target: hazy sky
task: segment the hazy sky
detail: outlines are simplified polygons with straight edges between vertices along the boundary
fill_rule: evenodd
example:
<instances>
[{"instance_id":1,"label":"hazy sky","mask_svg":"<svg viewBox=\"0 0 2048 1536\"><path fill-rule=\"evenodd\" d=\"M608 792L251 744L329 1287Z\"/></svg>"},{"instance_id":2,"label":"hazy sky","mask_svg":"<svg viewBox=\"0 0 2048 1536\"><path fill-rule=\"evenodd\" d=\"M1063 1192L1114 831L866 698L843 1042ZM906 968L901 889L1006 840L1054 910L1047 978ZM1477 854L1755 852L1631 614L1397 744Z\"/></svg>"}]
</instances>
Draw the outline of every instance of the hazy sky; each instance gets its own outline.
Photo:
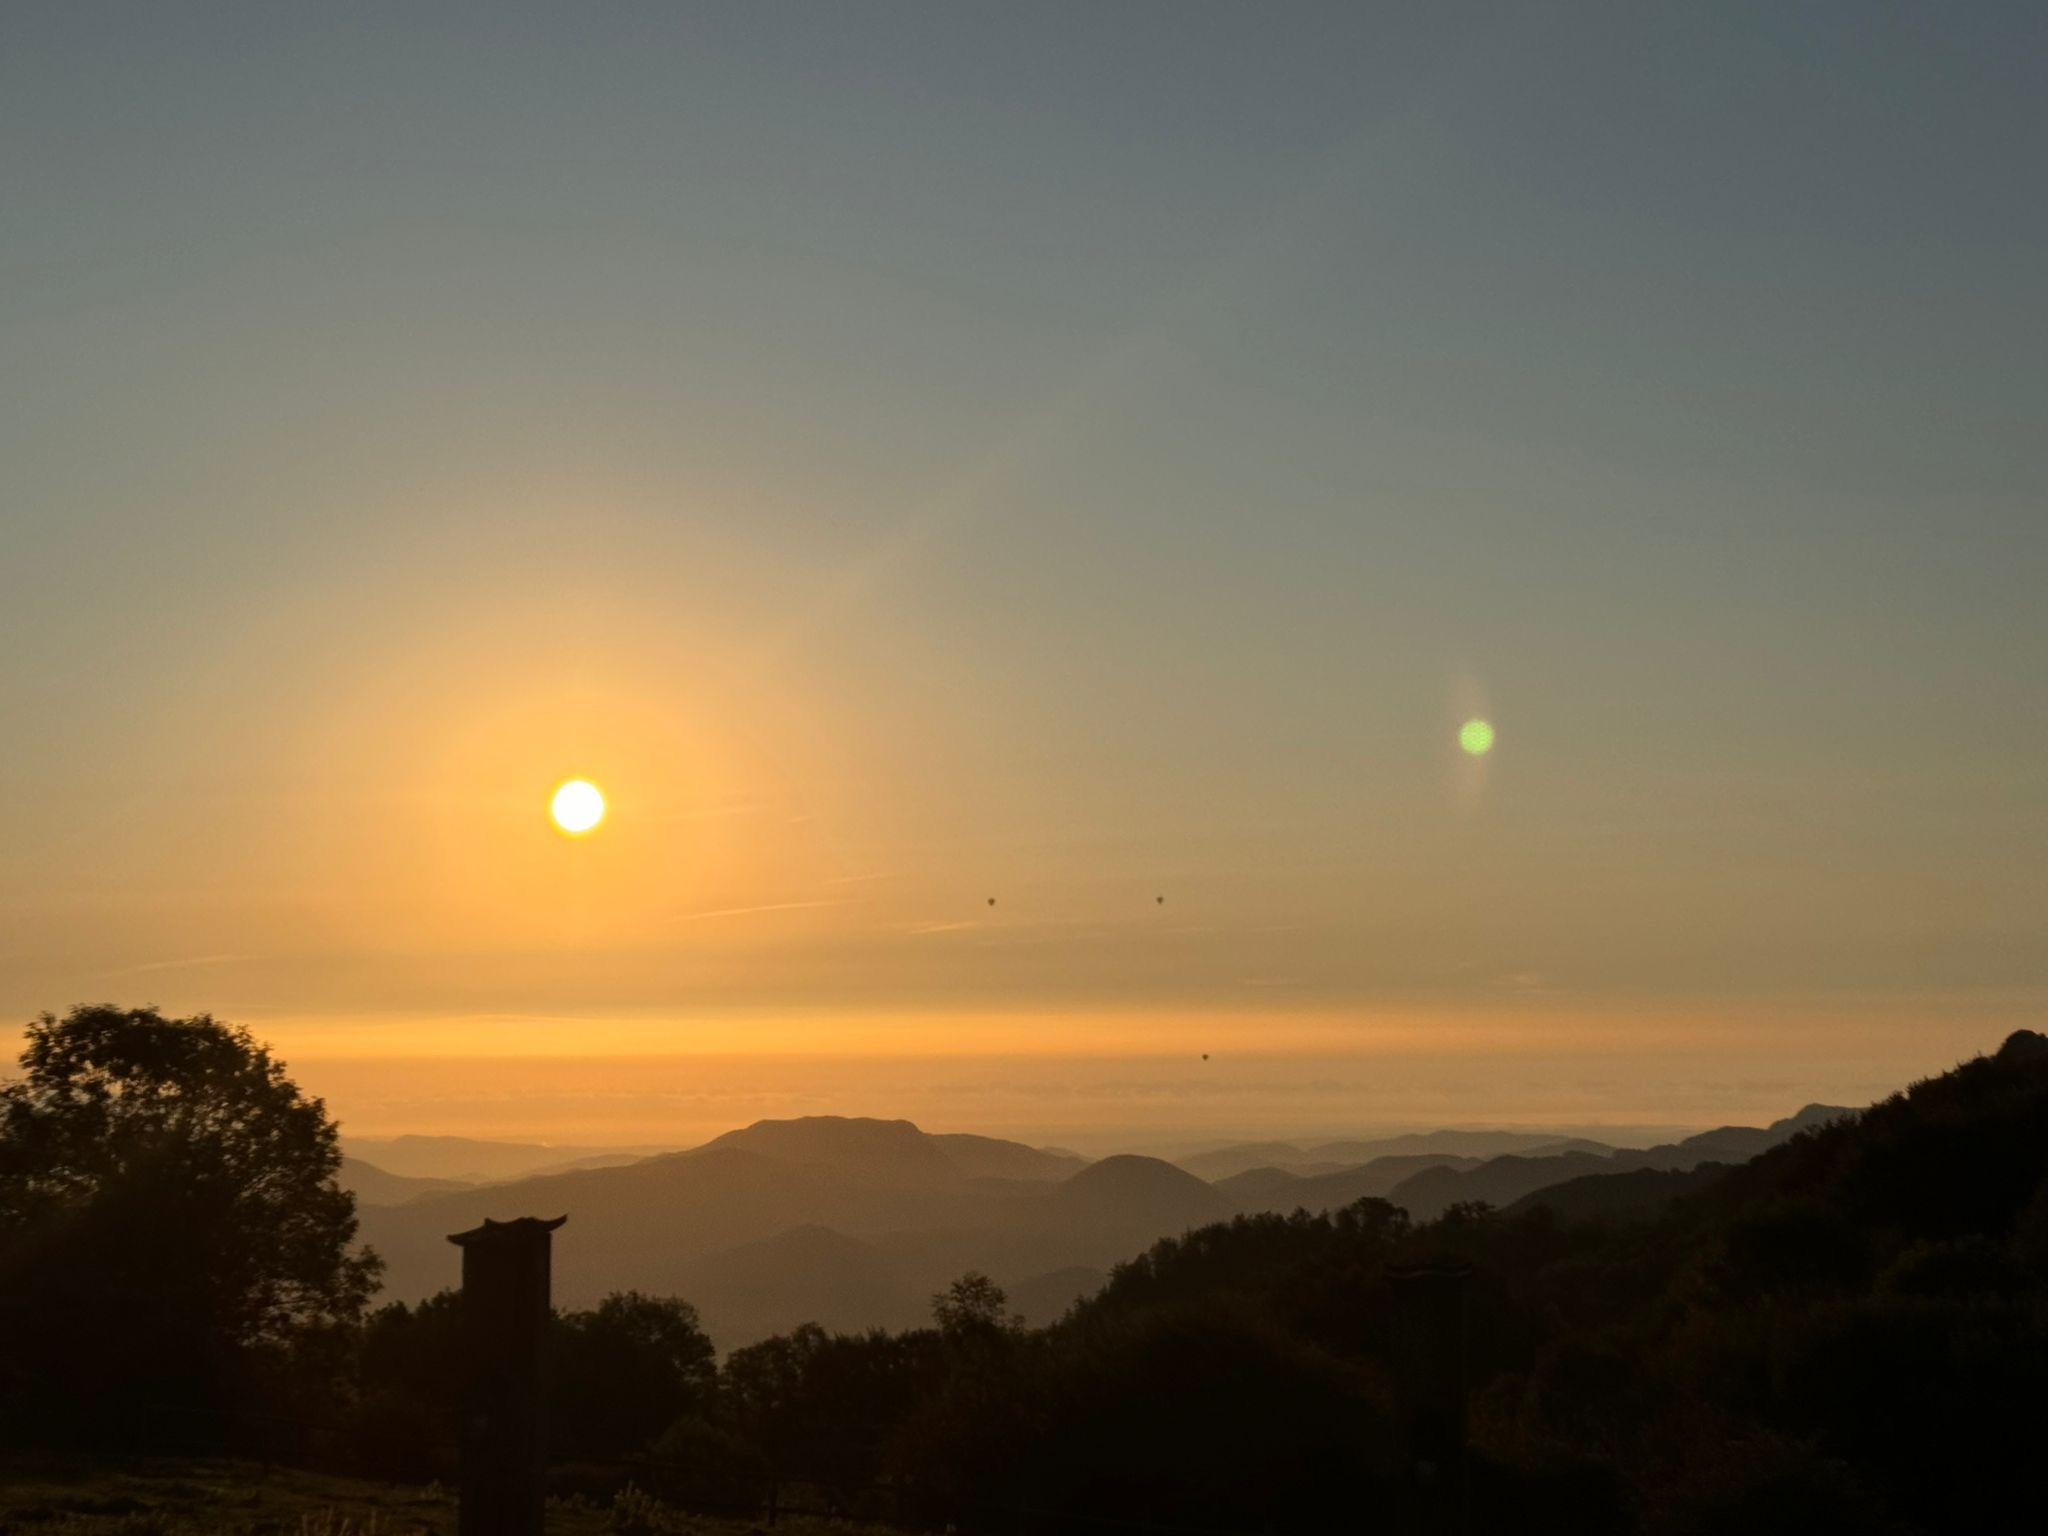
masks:
<instances>
[{"instance_id":1,"label":"hazy sky","mask_svg":"<svg viewBox=\"0 0 2048 1536\"><path fill-rule=\"evenodd\" d=\"M16 1017L98 998L222 1012L303 1059L764 1052L793 1060L1084 1057L1213 1063L1171 1104L1187 1125L1273 1125L1315 1083L1304 1121L1458 1119L1457 1061L1486 1063L1473 1114L1683 1119L1932 1071L2048 1010L2048 298L2048 12L2035 5L95 5L68 0L0 15L0 871L0 1008ZM612 816L579 842L548 826L546 796L570 773L603 785ZM1223 1074L1249 1056L1295 1064L1251 1100ZM1460 757L1457 726L1480 714L1499 728L1484 762ZM895 1109L882 1078L806 1107ZM1378 1099L1332 1097L1332 1060L1372 1076Z\"/></svg>"}]
</instances>

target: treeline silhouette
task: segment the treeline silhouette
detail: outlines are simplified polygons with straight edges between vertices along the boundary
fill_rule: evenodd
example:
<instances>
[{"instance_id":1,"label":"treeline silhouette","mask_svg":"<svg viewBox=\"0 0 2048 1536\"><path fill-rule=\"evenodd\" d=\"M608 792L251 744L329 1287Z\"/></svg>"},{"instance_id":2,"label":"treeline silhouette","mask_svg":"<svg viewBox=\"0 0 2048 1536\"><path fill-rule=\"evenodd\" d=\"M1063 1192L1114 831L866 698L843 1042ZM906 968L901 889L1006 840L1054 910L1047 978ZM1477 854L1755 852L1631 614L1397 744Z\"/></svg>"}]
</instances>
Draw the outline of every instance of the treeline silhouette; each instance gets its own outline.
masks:
<instances>
[{"instance_id":1,"label":"treeline silhouette","mask_svg":"<svg viewBox=\"0 0 2048 1536\"><path fill-rule=\"evenodd\" d=\"M1333 1524L1404 1529L1414 1512L1392 1392L1396 1318L1389 1267L1454 1260L1469 1264L1469 1504L1473 1528L1661 1534L1998 1530L2036 1497L2039 1411L2048 1359L2048 1038L2021 1031L1999 1050L1711 1178L1674 1179L1663 1202L1580 1200L1512 1215L1462 1205L1423 1225L1378 1198L1322 1215L1241 1217L1156 1244L1051 1328L1023 1329L987 1278L968 1274L935 1299L931 1327L847 1334L806 1326L716 1358L687 1300L621 1294L552 1322L550 1427L558 1491L603 1495L629 1482L680 1508L755 1516L775 1502L906 1526L1011 1535L1124 1526L1255 1533ZM401 1481L450 1477L460 1376L457 1297L370 1308L375 1260L348 1252L352 1219L332 1201L333 1129L246 1035L213 1022L99 1008L38 1022L18 1081L0 1091L0 1416L8 1439L132 1449L247 1449Z\"/></svg>"}]
</instances>

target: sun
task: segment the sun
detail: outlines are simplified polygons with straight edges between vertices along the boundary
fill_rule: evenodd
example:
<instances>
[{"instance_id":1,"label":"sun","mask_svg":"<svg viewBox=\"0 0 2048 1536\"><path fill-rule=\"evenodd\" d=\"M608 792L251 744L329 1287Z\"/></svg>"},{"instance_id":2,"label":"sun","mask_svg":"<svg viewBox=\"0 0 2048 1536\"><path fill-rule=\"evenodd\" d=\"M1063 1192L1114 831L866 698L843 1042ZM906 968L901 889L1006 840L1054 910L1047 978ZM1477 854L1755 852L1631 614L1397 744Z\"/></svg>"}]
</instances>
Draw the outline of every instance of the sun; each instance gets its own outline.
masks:
<instances>
[{"instance_id":1,"label":"sun","mask_svg":"<svg viewBox=\"0 0 2048 1536\"><path fill-rule=\"evenodd\" d=\"M550 815L560 831L576 837L589 832L600 824L606 812L606 801L597 786L584 779L571 779L561 784L555 791L550 804Z\"/></svg>"},{"instance_id":2,"label":"sun","mask_svg":"<svg viewBox=\"0 0 2048 1536\"><path fill-rule=\"evenodd\" d=\"M1491 751L1495 741L1495 730L1490 722L1482 718L1473 718L1465 722L1459 731L1459 743L1462 750L1472 757L1483 757Z\"/></svg>"}]
</instances>

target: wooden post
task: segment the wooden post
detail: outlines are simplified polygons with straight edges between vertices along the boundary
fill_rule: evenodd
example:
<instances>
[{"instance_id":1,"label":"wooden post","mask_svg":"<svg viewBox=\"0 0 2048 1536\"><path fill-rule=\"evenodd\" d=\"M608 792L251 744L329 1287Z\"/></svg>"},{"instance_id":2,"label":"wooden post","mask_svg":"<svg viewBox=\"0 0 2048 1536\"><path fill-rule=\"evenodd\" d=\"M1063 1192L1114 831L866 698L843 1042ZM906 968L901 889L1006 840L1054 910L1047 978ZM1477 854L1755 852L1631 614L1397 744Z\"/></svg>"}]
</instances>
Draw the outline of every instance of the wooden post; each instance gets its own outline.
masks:
<instances>
[{"instance_id":1,"label":"wooden post","mask_svg":"<svg viewBox=\"0 0 2048 1536\"><path fill-rule=\"evenodd\" d=\"M543 1536L545 1493L543 1356L550 1312L550 1237L567 1216L548 1221L528 1217L502 1223L486 1219L480 1227L448 1237L461 1248L465 1370L460 1437L459 1536Z\"/></svg>"},{"instance_id":2,"label":"wooden post","mask_svg":"<svg viewBox=\"0 0 2048 1536\"><path fill-rule=\"evenodd\" d=\"M1465 1484L1467 1295L1472 1268L1463 1262L1393 1266L1387 1272L1393 1295L1393 1356L1396 1404L1401 1426L1405 1467L1427 1531L1463 1532L1467 1525Z\"/></svg>"}]
</instances>

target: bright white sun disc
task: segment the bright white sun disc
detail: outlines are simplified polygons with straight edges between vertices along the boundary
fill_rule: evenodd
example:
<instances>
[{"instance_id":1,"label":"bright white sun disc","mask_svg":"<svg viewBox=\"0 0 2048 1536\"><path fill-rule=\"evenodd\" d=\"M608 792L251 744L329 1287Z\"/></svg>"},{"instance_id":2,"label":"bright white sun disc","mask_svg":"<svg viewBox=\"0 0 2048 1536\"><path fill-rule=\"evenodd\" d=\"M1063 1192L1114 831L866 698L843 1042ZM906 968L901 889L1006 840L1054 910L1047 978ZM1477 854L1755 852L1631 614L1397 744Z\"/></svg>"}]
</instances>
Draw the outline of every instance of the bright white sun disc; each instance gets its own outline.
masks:
<instances>
[{"instance_id":1,"label":"bright white sun disc","mask_svg":"<svg viewBox=\"0 0 2048 1536\"><path fill-rule=\"evenodd\" d=\"M606 808L603 795L594 784L582 779L572 779L559 786L552 799L550 809L552 818L560 829L573 835L587 832L596 827L603 818Z\"/></svg>"}]
</instances>

